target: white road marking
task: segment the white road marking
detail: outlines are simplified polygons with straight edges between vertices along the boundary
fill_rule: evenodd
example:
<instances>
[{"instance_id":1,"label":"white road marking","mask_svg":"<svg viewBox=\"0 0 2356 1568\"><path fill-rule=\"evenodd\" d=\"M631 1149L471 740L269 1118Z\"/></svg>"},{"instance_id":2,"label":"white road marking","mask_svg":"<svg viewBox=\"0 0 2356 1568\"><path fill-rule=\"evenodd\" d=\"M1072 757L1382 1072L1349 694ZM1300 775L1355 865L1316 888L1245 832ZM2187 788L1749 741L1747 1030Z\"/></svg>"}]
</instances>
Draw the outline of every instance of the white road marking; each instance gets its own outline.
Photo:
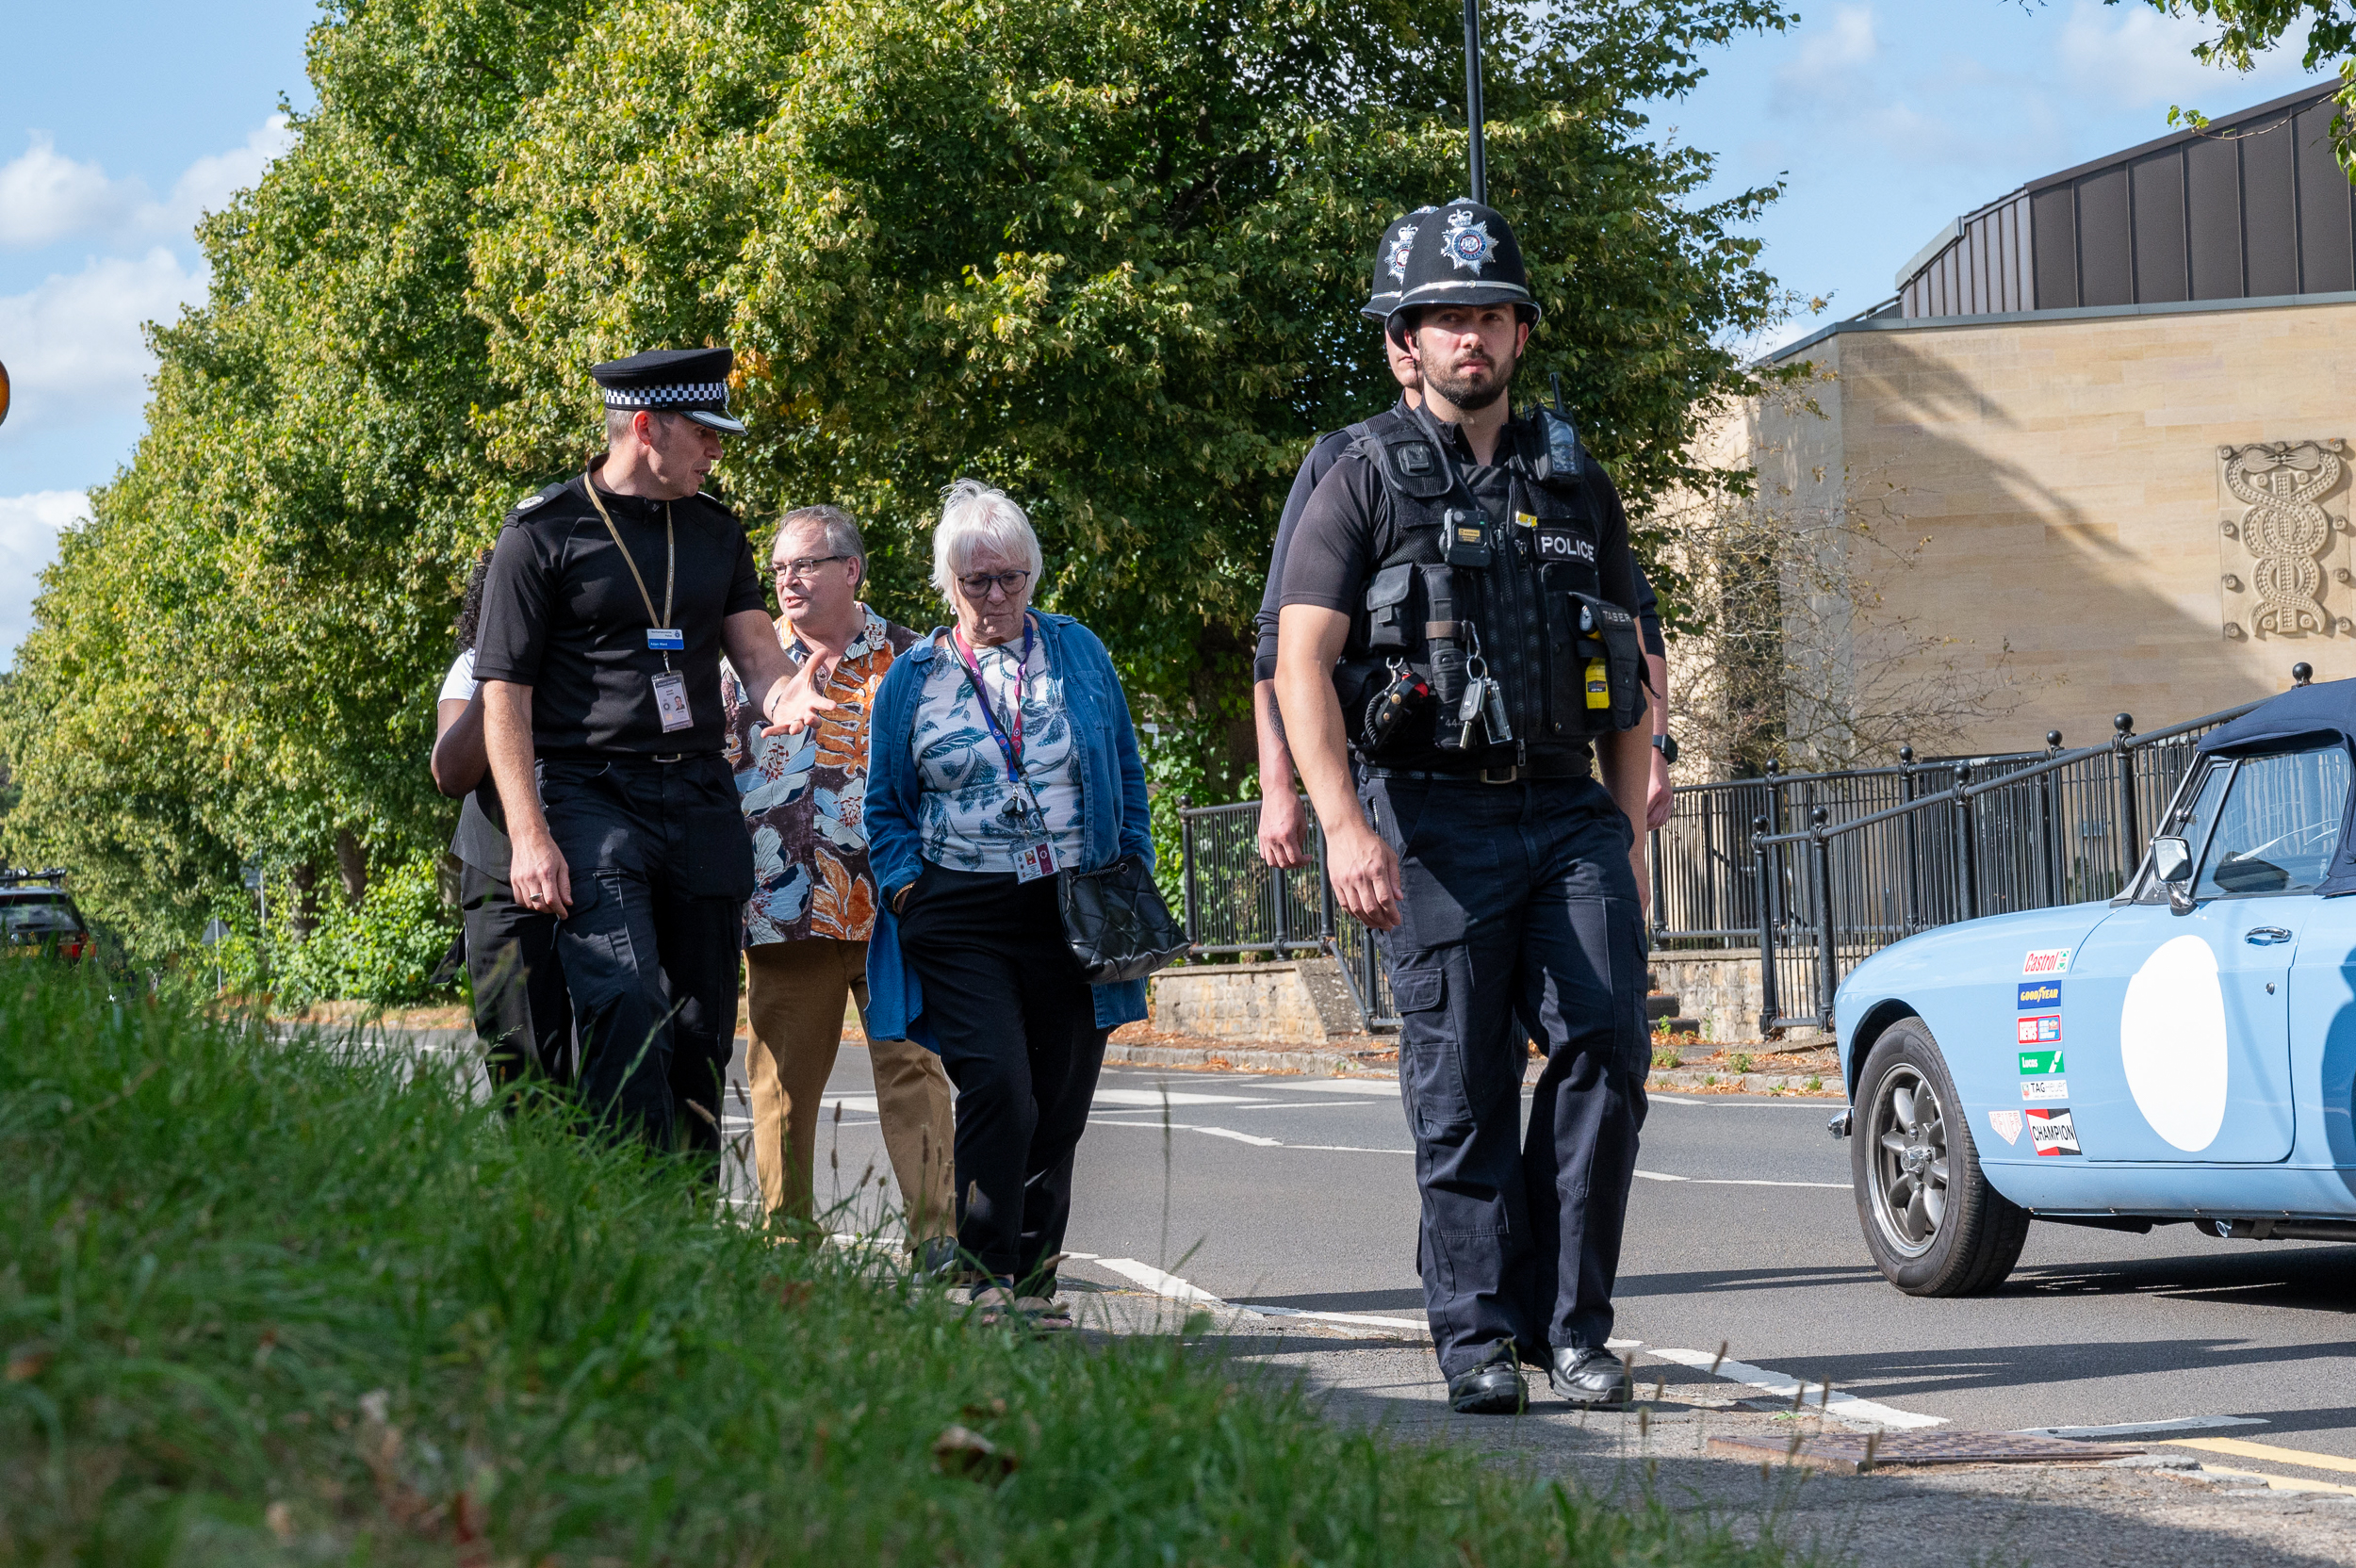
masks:
<instances>
[{"instance_id":1,"label":"white road marking","mask_svg":"<svg viewBox=\"0 0 2356 1568\"><path fill-rule=\"evenodd\" d=\"M1900 1429L1918 1429L1946 1424L1946 1418L1920 1414L1835 1391L1821 1382L1803 1382L1785 1374L1694 1350L1646 1347L1649 1355L1780 1396L1789 1396L1810 1391L1803 1403L1818 1404L1827 1415L1848 1422Z\"/></svg>"},{"instance_id":2,"label":"white road marking","mask_svg":"<svg viewBox=\"0 0 2356 1568\"><path fill-rule=\"evenodd\" d=\"M1165 1105L1244 1104L1262 1102L1262 1097L1201 1093L1197 1092L1099 1087L1094 1094L1092 1103L1098 1105L1120 1105L1153 1109Z\"/></svg>"},{"instance_id":3,"label":"white road marking","mask_svg":"<svg viewBox=\"0 0 2356 1568\"><path fill-rule=\"evenodd\" d=\"M1649 1181L1700 1184L1723 1184L1780 1187L1824 1188L1845 1191L1852 1191L1852 1183L1835 1183L1754 1179L1724 1179L1695 1178L1650 1171L1639 1168L1632 1172L1635 1177Z\"/></svg>"},{"instance_id":4,"label":"white road marking","mask_svg":"<svg viewBox=\"0 0 2356 1568\"><path fill-rule=\"evenodd\" d=\"M1402 1330L1430 1338L1429 1320L1364 1314L1321 1312L1268 1305L1232 1302L1205 1291L1178 1277L1137 1260L1122 1258L1102 1258L1092 1254L1066 1253L1068 1258L1084 1258L1132 1280L1163 1298L1190 1304L1261 1316L1294 1318L1348 1326ZM1609 1348L1625 1350L1640 1344L1637 1340L1608 1340Z\"/></svg>"},{"instance_id":5,"label":"white road marking","mask_svg":"<svg viewBox=\"0 0 2356 1568\"><path fill-rule=\"evenodd\" d=\"M1221 1127L1154 1120L1131 1120L1091 1117L1088 1124L1154 1131L1191 1132L1244 1143L1256 1147L1278 1148L1306 1152L1335 1152L1413 1155L1414 1150L1354 1146L1295 1144Z\"/></svg>"},{"instance_id":6,"label":"white road marking","mask_svg":"<svg viewBox=\"0 0 2356 1568\"><path fill-rule=\"evenodd\" d=\"M1707 1099L1684 1098L1648 1091L1647 1102L1652 1104L1665 1104L1684 1107L1734 1108L1797 1108L1807 1110L1821 1110L1839 1102L1828 1097L1818 1097L1761 1100Z\"/></svg>"},{"instance_id":7,"label":"white road marking","mask_svg":"<svg viewBox=\"0 0 2356 1568\"><path fill-rule=\"evenodd\" d=\"M2268 1424L2265 1418L2218 1415L2187 1417L2156 1421L2086 1427L2057 1427L2021 1429L2017 1434L2070 1439L2096 1439L2170 1431Z\"/></svg>"},{"instance_id":8,"label":"white road marking","mask_svg":"<svg viewBox=\"0 0 2356 1568\"><path fill-rule=\"evenodd\" d=\"M1394 1097L1399 1091L1397 1078L1358 1078L1350 1079L1288 1080L1273 1079L1268 1081L1268 1087L1312 1092L1357 1095L1382 1094L1386 1091Z\"/></svg>"},{"instance_id":9,"label":"white road marking","mask_svg":"<svg viewBox=\"0 0 2356 1568\"><path fill-rule=\"evenodd\" d=\"M862 1094L838 1094L821 1096L821 1109L841 1109L846 1111L877 1114L879 1109L877 1098L874 1093Z\"/></svg>"}]
</instances>

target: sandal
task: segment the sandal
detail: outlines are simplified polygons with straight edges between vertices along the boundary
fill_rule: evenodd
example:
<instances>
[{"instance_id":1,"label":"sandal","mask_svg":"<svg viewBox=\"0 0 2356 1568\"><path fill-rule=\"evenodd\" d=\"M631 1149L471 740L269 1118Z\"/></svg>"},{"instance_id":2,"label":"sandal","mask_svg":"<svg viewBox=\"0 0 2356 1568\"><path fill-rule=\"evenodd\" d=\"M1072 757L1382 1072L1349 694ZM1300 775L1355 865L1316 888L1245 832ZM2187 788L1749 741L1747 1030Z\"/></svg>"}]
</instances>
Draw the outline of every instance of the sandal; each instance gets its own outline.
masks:
<instances>
[{"instance_id":1,"label":"sandal","mask_svg":"<svg viewBox=\"0 0 2356 1568\"><path fill-rule=\"evenodd\" d=\"M1044 1333L1058 1333L1072 1331L1075 1327L1072 1314L1069 1305L1055 1298L1032 1296L1016 1297L1013 1307L1027 1318L1035 1331Z\"/></svg>"},{"instance_id":2,"label":"sandal","mask_svg":"<svg viewBox=\"0 0 2356 1568\"><path fill-rule=\"evenodd\" d=\"M984 1328L993 1328L1020 1320L1028 1323L1028 1316L1021 1311L1019 1302L1008 1284L993 1283L974 1285L969 1298L977 1324Z\"/></svg>"}]
</instances>

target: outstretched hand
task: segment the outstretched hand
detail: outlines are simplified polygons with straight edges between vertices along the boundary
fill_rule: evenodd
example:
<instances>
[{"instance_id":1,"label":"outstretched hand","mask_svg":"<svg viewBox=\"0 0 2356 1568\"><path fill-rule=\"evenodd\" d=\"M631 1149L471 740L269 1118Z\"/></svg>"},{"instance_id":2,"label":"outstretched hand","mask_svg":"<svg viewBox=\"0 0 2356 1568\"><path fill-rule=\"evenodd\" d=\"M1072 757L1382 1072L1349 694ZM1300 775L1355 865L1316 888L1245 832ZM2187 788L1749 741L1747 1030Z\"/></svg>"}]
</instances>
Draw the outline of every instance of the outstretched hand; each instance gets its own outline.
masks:
<instances>
[{"instance_id":1,"label":"outstretched hand","mask_svg":"<svg viewBox=\"0 0 2356 1568\"><path fill-rule=\"evenodd\" d=\"M830 678L838 660L829 655L817 654L808 659L789 679L773 684L763 713L770 722L761 732L764 737L784 734L797 734L816 722L819 715L835 710L839 705L819 694Z\"/></svg>"}]
</instances>

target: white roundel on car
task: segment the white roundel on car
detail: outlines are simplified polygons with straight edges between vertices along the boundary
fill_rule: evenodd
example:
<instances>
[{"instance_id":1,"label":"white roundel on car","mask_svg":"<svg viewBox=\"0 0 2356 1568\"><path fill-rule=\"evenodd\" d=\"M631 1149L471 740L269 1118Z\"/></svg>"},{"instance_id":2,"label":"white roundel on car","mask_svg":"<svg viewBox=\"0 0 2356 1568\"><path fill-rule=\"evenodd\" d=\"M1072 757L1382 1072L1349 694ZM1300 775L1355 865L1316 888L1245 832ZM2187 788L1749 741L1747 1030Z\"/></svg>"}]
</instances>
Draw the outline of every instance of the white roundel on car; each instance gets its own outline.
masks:
<instances>
[{"instance_id":1,"label":"white roundel on car","mask_svg":"<svg viewBox=\"0 0 2356 1568\"><path fill-rule=\"evenodd\" d=\"M2167 941L2149 956L2128 984L2119 1024L2124 1075L2136 1105L2152 1129L2171 1146L2190 1153L2208 1148L2222 1128L2227 1101L2228 1048L2224 1004L2215 953L2201 937L2187 934Z\"/></svg>"}]
</instances>

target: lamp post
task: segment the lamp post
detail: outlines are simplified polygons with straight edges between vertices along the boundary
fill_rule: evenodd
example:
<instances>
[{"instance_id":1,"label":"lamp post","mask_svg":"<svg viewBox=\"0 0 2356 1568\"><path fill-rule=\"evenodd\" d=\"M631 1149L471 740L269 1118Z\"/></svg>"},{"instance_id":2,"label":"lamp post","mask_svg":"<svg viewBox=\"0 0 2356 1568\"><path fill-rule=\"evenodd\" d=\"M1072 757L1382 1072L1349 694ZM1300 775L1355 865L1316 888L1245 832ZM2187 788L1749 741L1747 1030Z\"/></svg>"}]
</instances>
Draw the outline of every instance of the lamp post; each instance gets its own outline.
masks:
<instances>
[{"instance_id":1,"label":"lamp post","mask_svg":"<svg viewBox=\"0 0 2356 1568\"><path fill-rule=\"evenodd\" d=\"M1474 202L1487 205L1483 123L1485 116L1482 94L1479 0L1464 0L1464 21L1465 43L1465 91L1468 130L1468 158L1469 194Z\"/></svg>"}]
</instances>

